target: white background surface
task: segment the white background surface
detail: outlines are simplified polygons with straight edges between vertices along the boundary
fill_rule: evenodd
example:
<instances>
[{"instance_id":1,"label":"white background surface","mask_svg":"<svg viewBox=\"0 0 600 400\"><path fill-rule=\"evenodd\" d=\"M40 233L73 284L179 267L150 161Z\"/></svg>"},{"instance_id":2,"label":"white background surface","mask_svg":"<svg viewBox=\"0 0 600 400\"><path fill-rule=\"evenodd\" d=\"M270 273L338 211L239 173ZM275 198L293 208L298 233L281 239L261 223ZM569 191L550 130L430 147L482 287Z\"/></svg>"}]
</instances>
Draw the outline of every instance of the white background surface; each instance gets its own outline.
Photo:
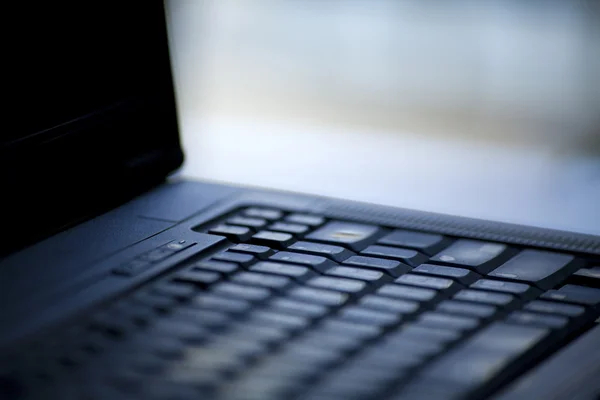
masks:
<instances>
[{"instance_id":1,"label":"white background surface","mask_svg":"<svg viewBox=\"0 0 600 400\"><path fill-rule=\"evenodd\" d=\"M223 2L171 2L169 17L182 135L187 158L182 174L189 177L304 192L403 207L583 232L600 235L600 158L592 147L597 145L600 98L599 70L600 50L593 52L599 30L584 30L589 13L560 10L535 14L535 20L528 20L528 9L461 9L461 24L455 23L456 6L447 10L419 8L420 20L389 8L395 2L369 2L369 8L328 1L329 6L297 8L298 2ZM425 53L409 49L402 33L413 35L420 33L418 44L430 46ZM539 38L553 38L542 46ZM390 56L411 54L411 58ZM502 34L509 27L511 35Z\"/></svg>"}]
</instances>

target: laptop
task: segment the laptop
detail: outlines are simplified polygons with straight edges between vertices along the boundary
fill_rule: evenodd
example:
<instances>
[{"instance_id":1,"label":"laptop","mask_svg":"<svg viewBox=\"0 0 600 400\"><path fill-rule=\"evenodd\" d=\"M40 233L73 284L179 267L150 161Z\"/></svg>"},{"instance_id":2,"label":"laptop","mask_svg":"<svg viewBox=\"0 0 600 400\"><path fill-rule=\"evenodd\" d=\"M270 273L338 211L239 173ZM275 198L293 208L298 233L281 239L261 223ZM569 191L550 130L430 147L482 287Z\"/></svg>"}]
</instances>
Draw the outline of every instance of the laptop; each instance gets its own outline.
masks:
<instances>
[{"instance_id":1,"label":"laptop","mask_svg":"<svg viewBox=\"0 0 600 400\"><path fill-rule=\"evenodd\" d=\"M7 50L8 80L18 83L16 93L9 92L9 123L0 143L2 227L0 270L0 398L5 399L409 399L595 399L600 389L600 236L466 218L317 196L172 178L184 159L180 143L163 4L159 1L106 3L12 5L8 12L20 27Z\"/></svg>"}]
</instances>

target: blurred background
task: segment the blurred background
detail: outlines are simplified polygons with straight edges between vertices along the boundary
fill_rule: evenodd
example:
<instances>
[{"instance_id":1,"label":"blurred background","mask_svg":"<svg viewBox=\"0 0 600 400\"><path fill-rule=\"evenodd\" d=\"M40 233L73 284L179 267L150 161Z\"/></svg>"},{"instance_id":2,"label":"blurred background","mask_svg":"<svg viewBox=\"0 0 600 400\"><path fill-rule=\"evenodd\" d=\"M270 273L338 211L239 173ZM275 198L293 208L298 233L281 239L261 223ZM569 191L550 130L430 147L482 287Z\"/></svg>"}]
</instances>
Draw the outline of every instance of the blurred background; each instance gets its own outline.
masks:
<instances>
[{"instance_id":1,"label":"blurred background","mask_svg":"<svg viewBox=\"0 0 600 400\"><path fill-rule=\"evenodd\" d=\"M449 213L600 233L600 1L373 1L215 0L211 1L167 0L173 62L184 144L188 157L182 174L192 177L284 189Z\"/></svg>"}]
</instances>

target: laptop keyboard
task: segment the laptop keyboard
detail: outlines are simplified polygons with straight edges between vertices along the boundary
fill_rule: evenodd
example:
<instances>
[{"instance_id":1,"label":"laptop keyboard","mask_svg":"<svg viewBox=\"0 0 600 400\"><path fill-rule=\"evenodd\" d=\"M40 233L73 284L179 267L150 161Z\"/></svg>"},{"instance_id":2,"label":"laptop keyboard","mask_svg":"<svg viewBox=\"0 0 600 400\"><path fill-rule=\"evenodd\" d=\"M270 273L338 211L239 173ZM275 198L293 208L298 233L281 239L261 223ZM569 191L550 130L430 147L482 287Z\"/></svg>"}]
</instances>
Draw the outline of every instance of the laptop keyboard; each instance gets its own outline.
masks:
<instances>
[{"instance_id":1,"label":"laptop keyboard","mask_svg":"<svg viewBox=\"0 0 600 400\"><path fill-rule=\"evenodd\" d=\"M196 230L227 237L230 244L212 255L192 258L133 291L31 343L5 360L0 381L6 392L26 396L25 388L34 388L30 397L73 399L310 399L430 399L475 398L487 396L594 324L600 313L600 266L574 255L428 233L403 230L250 206ZM171 243L113 271L117 274L131 274L154 259L159 260L190 245L183 241Z\"/></svg>"}]
</instances>

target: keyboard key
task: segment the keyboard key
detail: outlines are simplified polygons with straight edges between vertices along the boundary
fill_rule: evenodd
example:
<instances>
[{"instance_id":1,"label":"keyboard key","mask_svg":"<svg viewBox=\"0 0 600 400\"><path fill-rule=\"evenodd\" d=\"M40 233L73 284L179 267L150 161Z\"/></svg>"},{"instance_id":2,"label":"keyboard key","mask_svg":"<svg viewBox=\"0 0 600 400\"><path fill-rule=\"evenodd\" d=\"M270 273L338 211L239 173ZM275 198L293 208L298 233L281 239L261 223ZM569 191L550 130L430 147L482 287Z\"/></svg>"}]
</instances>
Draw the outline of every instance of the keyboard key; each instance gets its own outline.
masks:
<instances>
[{"instance_id":1,"label":"keyboard key","mask_svg":"<svg viewBox=\"0 0 600 400\"><path fill-rule=\"evenodd\" d=\"M427 260L427 257L415 250L376 245L369 246L359 254L361 255L372 256L395 259L409 265L414 266L418 265Z\"/></svg>"},{"instance_id":2,"label":"keyboard key","mask_svg":"<svg viewBox=\"0 0 600 400\"><path fill-rule=\"evenodd\" d=\"M527 299L535 298L540 293L539 289L523 283L510 282L488 279L480 279L472 284L469 288L475 289L495 291L508 293Z\"/></svg>"},{"instance_id":3,"label":"keyboard key","mask_svg":"<svg viewBox=\"0 0 600 400\"><path fill-rule=\"evenodd\" d=\"M361 267L375 269L383 271L395 277L397 277L411 270L411 267L405 264L401 263L397 261L378 258L361 256L353 256L342 263L346 265Z\"/></svg>"},{"instance_id":4,"label":"keyboard key","mask_svg":"<svg viewBox=\"0 0 600 400\"><path fill-rule=\"evenodd\" d=\"M420 288L394 284L386 284L380 288L377 292L378 295L386 296L408 300L412 300L422 302L430 302L440 297L439 292L431 289Z\"/></svg>"},{"instance_id":5,"label":"keyboard key","mask_svg":"<svg viewBox=\"0 0 600 400\"><path fill-rule=\"evenodd\" d=\"M439 290L443 290L447 295L452 294L459 290L462 286L450 279L446 278L442 278L412 274L406 274L401 276L394 281L395 283Z\"/></svg>"},{"instance_id":6,"label":"keyboard key","mask_svg":"<svg viewBox=\"0 0 600 400\"><path fill-rule=\"evenodd\" d=\"M190 284L175 282L162 282L155 285L150 289L151 293L159 295L173 297L181 300L185 300L190 298L196 294L197 290L195 286Z\"/></svg>"},{"instance_id":7,"label":"keyboard key","mask_svg":"<svg viewBox=\"0 0 600 400\"><path fill-rule=\"evenodd\" d=\"M220 280L222 276L216 272L197 270L191 270L183 271L175 275L174 280L176 281L185 282L201 286L206 287Z\"/></svg>"},{"instance_id":8,"label":"keyboard key","mask_svg":"<svg viewBox=\"0 0 600 400\"><path fill-rule=\"evenodd\" d=\"M418 316L417 322L422 326L429 326L433 328L440 328L457 330L462 331L472 330L478 327L480 323L479 319L470 317L453 315L436 312L426 312Z\"/></svg>"},{"instance_id":9,"label":"keyboard key","mask_svg":"<svg viewBox=\"0 0 600 400\"><path fill-rule=\"evenodd\" d=\"M238 283L247 285L264 287L279 291L284 290L292 286L292 282L290 278L283 276L277 276L255 272L240 272L231 276L231 280Z\"/></svg>"},{"instance_id":10,"label":"keyboard key","mask_svg":"<svg viewBox=\"0 0 600 400\"><path fill-rule=\"evenodd\" d=\"M250 301L263 301L271 296L271 291L265 288L251 287L229 282L221 282L212 287L212 290L214 293L222 295L226 297L230 296Z\"/></svg>"},{"instance_id":11,"label":"keyboard key","mask_svg":"<svg viewBox=\"0 0 600 400\"><path fill-rule=\"evenodd\" d=\"M324 217L319 216L304 214L291 214L284 219L289 222L298 224L307 225L312 227L316 227L322 225L325 221Z\"/></svg>"},{"instance_id":12,"label":"keyboard key","mask_svg":"<svg viewBox=\"0 0 600 400\"><path fill-rule=\"evenodd\" d=\"M525 305L524 309L536 312L553 314L565 316L575 318L582 316L585 312L585 308L581 306L547 301L539 300L535 300Z\"/></svg>"},{"instance_id":13,"label":"keyboard key","mask_svg":"<svg viewBox=\"0 0 600 400\"><path fill-rule=\"evenodd\" d=\"M246 227L225 225L220 225L209 230L209 233L217 235L224 236L231 240L235 242L241 242L246 241L252 236L253 232L252 230Z\"/></svg>"},{"instance_id":14,"label":"keyboard key","mask_svg":"<svg viewBox=\"0 0 600 400\"><path fill-rule=\"evenodd\" d=\"M326 275L337 276L337 277L348 278L367 281L378 281L389 280L389 276L384 273L380 271L373 270L360 268L342 266L338 266L330 269L325 272Z\"/></svg>"},{"instance_id":15,"label":"keyboard key","mask_svg":"<svg viewBox=\"0 0 600 400\"><path fill-rule=\"evenodd\" d=\"M379 244L415 249L430 256L439 252L449 245L449 241L441 235L435 234L401 230L395 230L378 241Z\"/></svg>"},{"instance_id":16,"label":"keyboard key","mask_svg":"<svg viewBox=\"0 0 600 400\"><path fill-rule=\"evenodd\" d=\"M208 270L226 274L233 272L239 269L238 265L234 263L218 261L209 260L207 261L202 261L195 264L193 270Z\"/></svg>"},{"instance_id":17,"label":"keyboard key","mask_svg":"<svg viewBox=\"0 0 600 400\"><path fill-rule=\"evenodd\" d=\"M338 291L346 293L354 294L359 293L365 290L367 286L365 282L352 279L337 278L333 277L318 276L307 281L307 285L323 289Z\"/></svg>"},{"instance_id":18,"label":"keyboard key","mask_svg":"<svg viewBox=\"0 0 600 400\"><path fill-rule=\"evenodd\" d=\"M455 294L453 298L459 300L481 303L504 307L508 306L515 301L515 297L509 294L475 290L468 289L464 289Z\"/></svg>"},{"instance_id":19,"label":"keyboard key","mask_svg":"<svg viewBox=\"0 0 600 400\"><path fill-rule=\"evenodd\" d=\"M330 318L332 319L327 319L321 322L320 326L326 331L337 333L342 336L350 336L361 339L366 340L380 336L383 332L381 328L373 325L369 325L359 324L341 320L337 318Z\"/></svg>"},{"instance_id":20,"label":"keyboard key","mask_svg":"<svg viewBox=\"0 0 600 400\"><path fill-rule=\"evenodd\" d=\"M270 260L278 262L283 262L303 265L308 266L318 271L324 271L334 264L332 261L324 257L312 255L284 251L280 251L270 257Z\"/></svg>"},{"instance_id":21,"label":"keyboard key","mask_svg":"<svg viewBox=\"0 0 600 400\"><path fill-rule=\"evenodd\" d=\"M535 250L525 250L501 266L492 271L489 275L494 277L505 278L527 282L545 290L554 288L580 267L580 263L571 255Z\"/></svg>"},{"instance_id":22,"label":"keyboard key","mask_svg":"<svg viewBox=\"0 0 600 400\"><path fill-rule=\"evenodd\" d=\"M549 329L497 322L477 333L471 338L441 357L425 370L423 375L437 380L453 382L473 389L491 380L509 365L513 368L518 367L510 364L526 353L542 346L544 340L548 335Z\"/></svg>"},{"instance_id":23,"label":"keyboard key","mask_svg":"<svg viewBox=\"0 0 600 400\"><path fill-rule=\"evenodd\" d=\"M600 288L600 267L593 267L589 268L582 268L577 271L570 277L569 282L579 285L592 287L596 288Z\"/></svg>"},{"instance_id":24,"label":"keyboard key","mask_svg":"<svg viewBox=\"0 0 600 400\"><path fill-rule=\"evenodd\" d=\"M280 248L286 247L291 244L294 240L293 235L287 233L268 231L260 231L252 236L252 241L259 244L271 247Z\"/></svg>"},{"instance_id":25,"label":"keyboard key","mask_svg":"<svg viewBox=\"0 0 600 400\"><path fill-rule=\"evenodd\" d=\"M394 299L377 295L370 294L372 295L367 295L361 298L359 302L362 306L382 311L403 314L410 314L416 312L420 307L419 303L414 301Z\"/></svg>"},{"instance_id":26,"label":"keyboard key","mask_svg":"<svg viewBox=\"0 0 600 400\"><path fill-rule=\"evenodd\" d=\"M363 344L362 340L356 337L340 335L336 332L320 327L311 331L299 339L301 343L312 346L316 348L322 348L331 349L342 352L351 352L360 348Z\"/></svg>"},{"instance_id":27,"label":"keyboard key","mask_svg":"<svg viewBox=\"0 0 600 400\"><path fill-rule=\"evenodd\" d=\"M307 328L309 324L309 320L301 316L293 315L288 315L277 311L259 310L251 313L250 315L250 319L255 321L260 324L272 325L287 329L298 330Z\"/></svg>"},{"instance_id":28,"label":"keyboard key","mask_svg":"<svg viewBox=\"0 0 600 400\"><path fill-rule=\"evenodd\" d=\"M167 330L170 323L174 321L181 324L190 324L194 326L199 325L214 328L219 328L228 325L231 321L231 317L229 314L222 312L213 310L201 309L192 307L174 309L167 319L160 320L160 323L164 323Z\"/></svg>"},{"instance_id":29,"label":"keyboard key","mask_svg":"<svg viewBox=\"0 0 600 400\"><path fill-rule=\"evenodd\" d=\"M305 234L310 229L309 226L298 224L281 222L277 222L271 225L267 228L272 231L275 231L289 233L296 236Z\"/></svg>"},{"instance_id":30,"label":"keyboard key","mask_svg":"<svg viewBox=\"0 0 600 400\"><path fill-rule=\"evenodd\" d=\"M298 241L287 248L290 250L312 254L330 258L335 261L340 262L350 257L353 253L344 247L303 241Z\"/></svg>"},{"instance_id":31,"label":"keyboard key","mask_svg":"<svg viewBox=\"0 0 600 400\"><path fill-rule=\"evenodd\" d=\"M444 343L452 342L458 340L463 334L459 332L445 327L433 327L422 324L418 322L414 322L402 326L400 333L405 336L428 341L432 341Z\"/></svg>"},{"instance_id":32,"label":"keyboard key","mask_svg":"<svg viewBox=\"0 0 600 400\"><path fill-rule=\"evenodd\" d=\"M260 229L267 225L268 222L264 219L260 218L251 218L239 216L235 216L230 218L225 222L230 225L242 226L255 229L256 230Z\"/></svg>"},{"instance_id":33,"label":"keyboard key","mask_svg":"<svg viewBox=\"0 0 600 400\"><path fill-rule=\"evenodd\" d=\"M341 309L338 315L342 320L363 324L385 327L398 324L400 322L401 318L400 314L394 314L375 310L359 306L352 306Z\"/></svg>"},{"instance_id":34,"label":"keyboard key","mask_svg":"<svg viewBox=\"0 0 600 400\"><path fill-rule=\"evenodd\" d=\"M210 294L203 294L193 299L191 306L194 307L204 308L233 313L242 313L248 311L252 304L245 300L228 298L217 296Z\"/></svg>"},{"instance_id":35,"label":"keyboard key","mask_svg":"<svg viewBox=\"0 0 600 400\"><path fill-rule=\"evenodd\" d=\"M301 281L305 281L317 275L314 271L306 267L298 265L294 265L265 261L267 262L260 262L250 267L250 270L256 272L260 272L278 275L285 276Z\"/></svg>"},{"instance_id":36,"label":"keyboard key","mask_svg":"<svg viewBox=\"0 0 600 400\"><path fill-rule=\"evenodd\" d=\"M521 324L528 325L532 325L546 327L556 329L560 329L565 327L569 321L567 317L552 315L546 315L529 312L521 311L516 311L508 315L507 320L508 322Z\"/></svg>"},{"instance_id":37,"label":"keyboard key","mask_svg":"<svg viewBox=\"0 0 600 400\"><path fill-rule=\"evenodd\" d=\"M321 289L305 287L299 287L291 290L290 289L289 296L298 300L305 301L311 303L321 304L327 306L338 306L343 304L348 300L348 295L340 292Z\"/></svg>"},{"instance_id":38,"label":"keyboard key","mask_svg":"<svg viewBox=\"0 0 600 400\"><path fill-rule=\"evenodd\" d=\"M557 290L551 290L544 293L539 298L550 300L572 303L598 308L600 304L600 289L586 287L568 284Z\"/></svg>"},{"instance_id":39,"label":"keyboard key","mask_svg":"<svg viewBox=\"0 0 600 400\"><path fill-rule=\"evenodd\" d=\"M266 344L271 344L278 343L289 338L290 332L279 327L272 326L268 326L249 321L245 321L237 324L225 335L228 338L258 342Z\"/></svg>"},{"instance_id":40,"label":"keyboard key","mask_svg":"<svg viewBox=\"0 0 600 400\"><path fill-rule=\"evenodd\" d=\"M260 208L252 207L254 208L249 208L243 211L243 214L248 217L257 218L261 218L269 220L276 220L282 218L283 214L280 210Z\"/></svg>"},{"instance_id":41,"label":"keyboard key","mask_svg":"<svg viewBox=\"0 0 600 400\"><path fill-rule=\"evenodd\" d=\"M359 251L375 241L380 232L380 228L376 226L356 223L338 222L330 222L305 237L308 239L316 241L342 245L348 247L352 250Z\"/></svg>"},{"instance_id":42,"label":"keyboard key","mask_svg":"<svg viewBox=\"0 0 600 400\"><path fill-rule=\"evenodd\" d=\"M228 250L235 252L247 253L257 257L261 259L266 259L275 252L269 247L264 246L241 243L233 246Z\"/></svg>"},{"instance_id":43,"label":"keyboard key","mask_svg":"<svg viewBox=\"0 0 600 400\"><path fill-rule=\"evenodd\" d=\"M471 303L453 300L445 300L437 305L437 310L445 313L463 315L485 319L490 318L497 312L497 308L491 305Z\"/></svg>"},{"instance_id":44,"label":"keyboard key","mask_svg":"<svg viewBox=\"0 0 600 400\"><path fill-rule=\"evenodd\" d=\"M329 309L323 305L306 303L286 298L279 298L273 300L268 306L286 313L303 316L305 317L316 318L321 317L328 313Z\"/></svg>"},{"instance_id":45,"label":"keyboard key","mask_svg":"<svg viewBox=\"0 0 600 400\"><path fill-rule=\"evenodd\" d=\"M247 267L248 266L256 261L256 259L253 255L249 254L235 253L236 252L224 251L226 252L217 253L210 258L213 260L235 263L243 267Z\"/></svg>"},{"instance_id":46,"label":"keyboard key","mask_svg":"<svg viewBox=\"0 0 600 400\"><path fill-rule=\"evenodd\" d=\"M496 243L492 243L470 240L459 240L430 259L440 263L449 264L472 269L481 274L486 274L498 266L507 259L507 245Z\"/></svg>"},{"instance_id":47,"label":"keyboard key","mask_svg":"<svg viewBox=\"0 0 600 400\"><path fill-rule=\"evenodd\" d=\"M462 268L453 267L430 264L423 264L414 268L411 272L429 275L444 277L453 279L464 285L467 285L482 277L482 276L470 270Z\"/></svg>"}]
</instances>

